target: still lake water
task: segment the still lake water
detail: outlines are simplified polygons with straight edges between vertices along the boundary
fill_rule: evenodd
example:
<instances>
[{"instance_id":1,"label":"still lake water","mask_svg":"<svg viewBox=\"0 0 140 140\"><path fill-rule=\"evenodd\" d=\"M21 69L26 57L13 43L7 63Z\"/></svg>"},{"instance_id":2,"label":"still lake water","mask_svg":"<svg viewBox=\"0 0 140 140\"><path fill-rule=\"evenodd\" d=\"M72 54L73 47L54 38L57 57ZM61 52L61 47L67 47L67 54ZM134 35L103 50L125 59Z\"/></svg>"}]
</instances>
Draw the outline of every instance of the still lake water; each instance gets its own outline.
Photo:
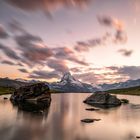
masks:
<instances>
[{"instance_id":1,"label":"still lake water","mask_svg":"<svg viewBox=\"0 0 140 140\"><path fill-rule=\"evenodd\" d=\"M3 100L3 96L0 96L0 140L135 140L136 136L140 136L140 96L117 95L120 98L125 98L130 100L130 104L124 105L120 107L115 108L106 110L102 109L99 111L86 111L84 108L91 107L81 102L87 97L91 94L84 93L86 94L69 93L67 94L52 94L52 103L47 113L43 115L38 115L32 114L18 110L16 107L13 107L9 100ZM96 122L89 124L83 124L80 120L85 118L92 118L101 119L101 121Z\"/></svg>"}]
</instances>

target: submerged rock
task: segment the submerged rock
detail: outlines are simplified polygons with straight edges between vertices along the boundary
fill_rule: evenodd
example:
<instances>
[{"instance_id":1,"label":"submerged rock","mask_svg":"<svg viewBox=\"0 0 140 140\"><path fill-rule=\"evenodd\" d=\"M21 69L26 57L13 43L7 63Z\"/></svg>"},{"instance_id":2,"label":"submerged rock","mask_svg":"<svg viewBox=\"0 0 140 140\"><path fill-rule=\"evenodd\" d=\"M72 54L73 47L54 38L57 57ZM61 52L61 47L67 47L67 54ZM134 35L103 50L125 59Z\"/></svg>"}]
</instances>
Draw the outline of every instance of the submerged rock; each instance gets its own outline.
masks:
<instances>
[{"instance_id":1,"label":"submerged rock","mask_svg":"<svg viewBox=\"0 0 140 140\"><path fill-rule=\"evenodd\" d=\"M95 93L90 96L85 100L84 99L84 103L97 107L104 108L116 107L121 105L121 100L117 98L117 97L112 95L108 93Z\"/></svg>"},{"instance_id":2,"label":"submerged rock","mask_svg":"<svg viewBox=\"0 0 140 140\"><path fill-rule=\"evenodd\" d=\"M128 104L129 102L129 100L125 99L120 99L121 101L121 103Z\"/></svg>"},{"instance_id":3,"label":"submerged rock","mask_svg":"<svg viewBox=\"0 0 140 140\"><path fill-rule=\"evenodd\" d=\"M84 110L91 111L99 111L101 109L93 108L87 108Z\"/></svg>"},{"instance_id":4,"label":"submerged rock","mask_svg":"<svg viewBox=\"0 0 140 140\"><path fill-rule=\"evenodd\" d=\"M6 100L9 98L5 97L2 99Z\"/></svg>"},{"instance_id":5,"label":"submerged rock","mask_svg":"<svg viewBox=\"0 0 140 140\"><path fill-rule=\"evenodd\" d=\"M89 118L81 120L81 122L88 123L93 123L95 121L100 121L102 119L90 119Z\"/></svg>"},{"instance_id":6,"label":"submerged rock","mask_svg":"<svg viewBox=\"0 0 140 140\"><path fill-rule=\"evenodd\" d=\"M19 108L26 111L27 109L27 111L31 111L44 110L47 106L48 108L51 102L51 96L49 88L45 83L37 83L35 84L26 86L22 87L21 87L14 92L11 96L10 100L11 100L13 104L18 105Z\"/></svg>"},{"instance_id":7,"label":"submerged rock","mask_svg":"<svg viewBox=\"0 0 140 140\"><path fill-rule=\"evenodd\" d=\"M131 104L131 106L129 106L133 109L140 109L140 104Z\"/></svg>"},{"instance_id":8,"label":"submerged rock","mask_svg":"<svg viewBox=\"0 0 140 140\"><path fill-rule=\"evenodd\" d=\"M84 119L82 120L81 121L81 122L88 123L93 123L95 121L92 119Z\"/></svg>"}]
</instances>

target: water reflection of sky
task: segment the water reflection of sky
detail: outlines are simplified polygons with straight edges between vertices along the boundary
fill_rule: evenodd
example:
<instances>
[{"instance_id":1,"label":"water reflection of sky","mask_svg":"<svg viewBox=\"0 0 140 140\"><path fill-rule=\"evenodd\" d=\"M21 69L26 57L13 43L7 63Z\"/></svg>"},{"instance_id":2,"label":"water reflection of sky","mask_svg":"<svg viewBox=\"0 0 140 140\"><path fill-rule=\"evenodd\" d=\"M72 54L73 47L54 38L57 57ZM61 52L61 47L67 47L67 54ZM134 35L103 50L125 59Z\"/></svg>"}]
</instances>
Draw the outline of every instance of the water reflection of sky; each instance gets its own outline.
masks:
<instances>
[{"instance_id":1,"label":"water reflection of sky","mask_svg":"<svg viewBox=\"0 0 140 140\"><path fill-rule=\"evenodd\" d=\"M139 121L140 113L140 106L138 105L140 102L140 97L134 96L118 96L122 98L126 98L130 100L130 104L126 105L123 105L120 107L107 110L102 110L94 112L86 111L85 108L89 106L82 103L83 99L84 99L89 95L85 94L60 94L58 95L53 95L52 98L53 99L50 107L48 111L44 116L27 113L17 110L17 108L13 107L9 101L4 101L1 96L0 99L0 139L3 140L47 140L105 140L131 140L135 139L136 135L140 135L140 130L139 132L140 124L140 119ZM90 124L84 124L79 121L85 118L94 118L101 119L101 121Z\"/></svg>"}]
</instances>

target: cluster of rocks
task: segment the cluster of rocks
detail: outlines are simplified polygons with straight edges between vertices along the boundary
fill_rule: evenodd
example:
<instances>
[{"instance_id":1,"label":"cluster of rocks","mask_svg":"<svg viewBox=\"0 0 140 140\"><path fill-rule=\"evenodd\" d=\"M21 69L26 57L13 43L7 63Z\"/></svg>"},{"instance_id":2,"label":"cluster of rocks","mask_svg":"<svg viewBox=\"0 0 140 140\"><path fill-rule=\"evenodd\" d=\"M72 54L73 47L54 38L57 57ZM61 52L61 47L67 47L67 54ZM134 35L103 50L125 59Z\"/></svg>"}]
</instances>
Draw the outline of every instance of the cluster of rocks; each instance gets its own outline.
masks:
<instances>
[{"instance_id":1,"label":"cluster of rocks","mask_svg":"<svg viewBox=\"0 0 140 140\"><path fill-rule=\"evenodd\" d=\"M31 111L42 110L48 107L50 107L49 106L51 102L51 96L49 86L45 83L38 83L30 85L24 86L23 86L19 88L12 94L10 99L14 105L18 105L19 108L23 110ZM97 92L99 93L94 93L85 100L84 99L84 103L97 107L104 108L116 107L121 105L123 103L128 103L129 101L125 99L119 99L115 96L108 93L101 93ZM91 111L97 111L100 109L92 108L86 108L86 110ZM93 121L95 121L94 119Z\"/></svg>"},{"instance_id":2,"label":"cluster of rocks","mask_svg":"<svg viewBox=\"0 0 140 140\"><path fill-rule=\"evenodd\" d=\"M130 102L126 99L119 99L115 96L108 93L98 92L99 93L94 93L83 101L85 103L95 107L99 107L97 108L86 108L87 111L97 111L99 110L98 108L103 108L105 109L106 108L110 108L119 106L123 103L128 103ZM102 119L88 119L90 118L81 120L81 122L88 123L93 123L94 121L98 121Z\"/></svg>"}]
</instances>

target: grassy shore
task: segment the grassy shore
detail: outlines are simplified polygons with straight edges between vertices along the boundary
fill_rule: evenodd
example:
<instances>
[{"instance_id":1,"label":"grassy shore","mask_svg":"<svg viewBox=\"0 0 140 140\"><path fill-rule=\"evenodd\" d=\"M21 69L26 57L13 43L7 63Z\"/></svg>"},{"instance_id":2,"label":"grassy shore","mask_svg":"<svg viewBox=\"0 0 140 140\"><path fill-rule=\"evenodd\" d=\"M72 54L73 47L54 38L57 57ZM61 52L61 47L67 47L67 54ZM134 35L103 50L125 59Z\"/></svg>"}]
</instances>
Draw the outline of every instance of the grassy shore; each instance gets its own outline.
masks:
<instances>
[{"instance_id":1,"label":"grassy shore","mask_svg":"<svg viewBox=\"0 0 140 140\"><path fill-rule=\"evenodd\" d=\"M14 90L14 88L8 87L0 87L0 95L2 95L11 94Z\"/></svg>"},{"instance_id":2,"label":"grassy shore","mask_svg":"<svg viewBox=\"0 0 140 140\"><path fill-rule=\"evenodd\" d=\"M106 91L107 93L116 94L131 95L135 95L140 96L140 86L136 86L138 87L134 87L122 89L118 89L110 90Z\"/></svg>"},{"instance_id":3,"label":"grassy shore","mask_svg":"<svg viewBox=\"0 0 140 140\"><path fill-rule=\"evenodd\" d=\"M140 86L136 86L138 87L134 87L122 89L117 89L105 91L106 93L115 94L130 95L135 95L140 96ZM2 95L11 94L14 90L14 88L8 87L0 87L0 95ZM57 93L61 93L60 92L53 90L49 91L53 94Z\"/></svg>"}]
</instances>

